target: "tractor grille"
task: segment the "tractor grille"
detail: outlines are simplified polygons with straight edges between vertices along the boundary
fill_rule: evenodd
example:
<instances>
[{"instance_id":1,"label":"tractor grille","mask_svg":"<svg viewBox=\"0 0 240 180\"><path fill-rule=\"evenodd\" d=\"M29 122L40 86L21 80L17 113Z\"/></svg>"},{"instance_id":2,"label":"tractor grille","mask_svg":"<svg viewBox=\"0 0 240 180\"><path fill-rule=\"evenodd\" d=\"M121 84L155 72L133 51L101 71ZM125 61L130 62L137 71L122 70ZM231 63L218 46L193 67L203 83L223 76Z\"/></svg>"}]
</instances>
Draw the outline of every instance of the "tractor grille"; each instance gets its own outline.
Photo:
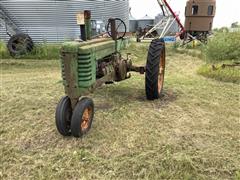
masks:
<instances>
[{"instance_id":1,"label":"tractor grille","mask_svg":"<svg viewBox=\"0 0 240 180\"><path fill-rule=\"evenodd\" d=\"M74 71L77 76L75 79L76 80L75 84L78 84L78 87L83 88L88 88L92 85L95 80L94 77L93 70L95 66L94 61L93 63L91 53L78 53L80 54L75 54L77 55L77 59L72 59L77 63L74 63L74 68L71 70ZM66 75L64 61L67 61L66 57L63 55L61 55L61 73L64 87L65 86L69 86L71 82L68 82Z\"/></svg>"},{"instance_id":2,"label":"tractor grille","mask_svg":"<svg viewBox=\"0 0 240 180\"><path fill-rule=\"evenodd\" d=\"M93 79L92 70L93 66L92 64L91 53L84 53L86 54L80 53L82 54L78 54L78 82L80 87L84 86L84 88L86 84L91 83Z\"/></svg>"},{"instance_id":3,"label":"tractor grille","mask_svg":"<svg viewBox=\"0 0 240 180\"><path fill-rule=\"evenodd\" d=\"M66 85L66 78L64 69L63 56L60 57L61 61L61 72L63 83L63 85Z\"/></svg>"}]
</instances>

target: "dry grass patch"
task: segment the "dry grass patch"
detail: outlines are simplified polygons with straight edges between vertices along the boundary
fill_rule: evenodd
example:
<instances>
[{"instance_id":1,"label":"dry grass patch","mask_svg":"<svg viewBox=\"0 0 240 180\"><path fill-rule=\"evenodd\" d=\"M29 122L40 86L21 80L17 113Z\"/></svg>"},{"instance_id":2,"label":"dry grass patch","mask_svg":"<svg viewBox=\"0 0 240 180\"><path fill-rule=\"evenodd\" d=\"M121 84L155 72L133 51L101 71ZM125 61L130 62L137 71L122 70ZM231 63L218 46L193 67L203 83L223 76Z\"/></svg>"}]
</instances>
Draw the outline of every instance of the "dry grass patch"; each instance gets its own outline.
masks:
<instances>
[{"instance_id":1,"label":"dry grass patch","mask_svg":"<svg viewBox=\"0 0 240 180\"><path fill-rule=\"evenodd\" d=\"M144 83L144 76L133 74L132 78L123 82L102 87L90 96L94 99L96 110L93 126L88 135L81 139L65 138L59 135L55 127L54 116L56 104L64 94L58 61L1 60L1 132L1 157L0 161L1 171L1 178L6 179L235 179L239 179L240 161L239 148L240 150L239 133L240 126L239 117L239 86L235 84L220 82L204 78L196 74L197 68L203 64L201 60L186 55L169 53L167 60L166 80L163 97L156 101L149 101L145 100ZM133 47L129 50L133 53L133 60L140 64L145 64L145 55L147 47L142 46L141 52Z\"/></svg>"}]
</instances>

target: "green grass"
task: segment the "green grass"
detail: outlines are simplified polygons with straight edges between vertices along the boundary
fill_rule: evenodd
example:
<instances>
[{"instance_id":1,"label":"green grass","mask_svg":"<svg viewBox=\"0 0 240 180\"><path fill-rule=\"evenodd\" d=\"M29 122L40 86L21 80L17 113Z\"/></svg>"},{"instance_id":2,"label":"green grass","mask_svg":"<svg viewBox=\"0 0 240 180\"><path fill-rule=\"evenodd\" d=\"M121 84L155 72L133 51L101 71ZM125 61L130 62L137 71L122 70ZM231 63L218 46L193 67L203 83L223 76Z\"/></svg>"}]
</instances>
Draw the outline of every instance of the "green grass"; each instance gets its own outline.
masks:
<instances>
[{"instance_id":1,"label":"green grass","mask_svg":"<svg viewBox=\"0 0 240 180\"><path fill-rule=\"evenodd\" d=\"M28 54L17 57L14 58L16 59L32 59L45 60L49 60L58 59L59 57L60 48L60 44L50 44L44 43L42 44L36 44L34 45L34 49L29 53ZM10 57L10 55L8 51L5 43L1 42L0 43L0 58L3 59L9 59Z\"/></svg>"},{"instance_id":2,"label":"green grass","mask_svg":"<svg viewBox=\"0 0 240 180\"><path fill-rule=\"evenodd\" d=\"M181 46L180 42L175 43L172 47L172 51L173 49L174 51L182 54L186 54L203 59L204 60L208 63L219 63L228 60L240 61L240 40L239 42L240 36L240 32L231 32L225 31L227 32L215 32L212 36L208 38L208 42L207 44L203 44L199 42L197 44L194 48L192 43L189 43L184 46Z\"/></svg>"},{"instance_id":3,"label":"green grass","mask_svg":"<svg viewBox=\"0 0 240 180\"><path fill-rule=\"evenodd\" d=\"M206 46L198 41L195 41L195 45L194 46L194 42L189 42L191 43L186 44L183 46L181 41L178 41L173 44L168 45L171 51L175 52L173 53L185 54L189 55L193 57L197 57L201 59L204 59L205 57L204 51L205 47Z\"/></svg>"},{"instance_id":4,"label":"green grass","mask_svg":"<svg viewBox=\"0 0 240 180\"><path fill-rule=\"evenodd\" d=\"M203 58L204 55L203 54L201 50L202 49L195 49L183 48L177 47L179 48L174 49L176 48L172 49L172 50L177 53L182 54L186 54L193 57Z\"/></svg>"},{"instance_id":5,"label":"green grass","mask_svg":"<svg viewBox=\"0 0 240 180\"><path fill-rule=\"evenodd\" d=\"M0 39L0 59L3 59L10 58L10 56L7 49L6 44L2 41Z\"/></svg>"},{"instance_id":6,"label":"green grass","mask_svg":"<svg viewBox=\"0 0 240 180\"><path fill-rule=\"evenodd\" d=\"M34 59L45 60L49 60L58 59L59 58L60 50L60 45L58 44L36 44L32 52L25 56L23 56L20 58L27 59Z\"/></svg>"},{"instance_id":7,"label":"green grass","mask_svg":"<svg viewBox=\"0 0 240 180\"><path fill-rule=\"evenodd\" d=\"M240 32L218 32L220 33L215 33L214 35L209 41L205 49L205 53L207 58L207 61L211 63L219 62L227 60L233 60L240 61Z\"/></svg>"},{"instance_id":8,"label":"green grass","mask_svg":"<svg viewBox=\"0 0 240 180\"><path fill-rule=\"evenodd\" d=\"M204 64L200 59L183 54L176 54L168 50L165 84L163 97L159 100L153 101L147 101L145 97L144 82L144 76L132 72L132 78L122 82L104 86L96 90L94 94L88 95L94 99L96 109L93 126L89 133L82 139L77 139L70 137L64 138L56 131L54 116L56 104L65 93L61 81L60 66L58 61L36 60L1 60L1 84L0 88L1 116L1 123L0 130L1 138L0 175L1 179L125 179L235 179L239 179L240 164L239 121L240 114L239 109L239 85L231 83L220 82L205 78L197 74L197 69ZM133 62L139 64L145 64L147 45L141 44L133 44L128 50L132 55Z\"/></svg>"},{"instance_id":9,"label":"green grass","mask_svg":"<svg viewBox=\"0 0 240 180\"><path fill-rule=\"evenodd\" d=\"M189 55L193 57L197 57L204 60L207 63L198 69L198 74L208 78L211 78L220 81L238 83L240 82L240 72L239 68L224 68L226 69L218 68L224 63L231 64L234 62L240 62L240 40L239 42L240 36L240 32L233 32L235 33L227 32L215 32L215 34L211 37L206 45L198 43L198 44L194 49L191 43L188 44L181 48L179 43L177 43L171 47L172 52ZM211 65L218 66L217 70L213 70Z\"/></svg>"},{"instance_id":10,"label":"green grass","mask_svg":"<svg viewBox=\"0 0 240 180\"><path fill-rule=\"evenodd\" d=\"M217 69L215 70L213 70L212 65L206 64L208 65L204 65L198 69L198 74L199 74L205 77L212 78L220 81L236 83L240 84L240 69L237 67L231 67L221 68L221 65L215 65Z\"/></svg>"}]
</instances>

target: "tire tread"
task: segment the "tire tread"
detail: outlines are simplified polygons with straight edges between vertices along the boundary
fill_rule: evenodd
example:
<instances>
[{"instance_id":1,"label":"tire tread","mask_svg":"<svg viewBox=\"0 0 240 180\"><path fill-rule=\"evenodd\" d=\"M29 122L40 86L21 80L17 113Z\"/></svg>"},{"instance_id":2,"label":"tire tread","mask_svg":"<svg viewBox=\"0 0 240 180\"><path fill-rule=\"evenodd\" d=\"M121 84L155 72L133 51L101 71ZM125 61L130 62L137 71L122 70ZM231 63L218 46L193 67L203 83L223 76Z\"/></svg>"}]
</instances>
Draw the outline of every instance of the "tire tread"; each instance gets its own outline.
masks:
<instances>
[{"instance_id":1,"label":"tire tread","mask_svg":"<svg viewBox=\"0 0 240 180\"><path fill-rule=\"evenodd\" d=\"M164 53L165 49L165 45L164 44L160 39L157 39L152 41L149 47L148 55L147 60L146 68L145 83L145 87L147 99L150 100L158 99L160 95L158 93L158 78L160 61L161 53Z\"/></svg>"}]
</instances>

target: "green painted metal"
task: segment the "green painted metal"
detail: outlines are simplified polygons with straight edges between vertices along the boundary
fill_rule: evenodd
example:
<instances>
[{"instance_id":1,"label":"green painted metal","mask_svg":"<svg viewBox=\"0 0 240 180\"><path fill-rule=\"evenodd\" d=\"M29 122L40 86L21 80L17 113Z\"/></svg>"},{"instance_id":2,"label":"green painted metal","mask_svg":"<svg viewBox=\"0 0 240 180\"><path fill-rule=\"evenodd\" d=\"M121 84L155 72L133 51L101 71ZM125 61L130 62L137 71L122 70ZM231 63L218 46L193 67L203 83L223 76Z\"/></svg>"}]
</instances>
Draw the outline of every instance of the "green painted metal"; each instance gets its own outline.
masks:
<instances>
[{"instance_id":1,"label":"green painted metal","mask_svg":"<svg viewBox=\"0 0 240 180\"><path fill-rule=\"evenodd\" d=\"M63 83L65 88L65 93L72 99L77 99L84 93L93 87L96 82L96 71L97 61L102 59L112 54L120 51L126 44L123 40L114 41L108 38L104 39L97 39L84 42L67 42L62 45L61 52L61 63Z\"/></svg>"}]
</instances>

